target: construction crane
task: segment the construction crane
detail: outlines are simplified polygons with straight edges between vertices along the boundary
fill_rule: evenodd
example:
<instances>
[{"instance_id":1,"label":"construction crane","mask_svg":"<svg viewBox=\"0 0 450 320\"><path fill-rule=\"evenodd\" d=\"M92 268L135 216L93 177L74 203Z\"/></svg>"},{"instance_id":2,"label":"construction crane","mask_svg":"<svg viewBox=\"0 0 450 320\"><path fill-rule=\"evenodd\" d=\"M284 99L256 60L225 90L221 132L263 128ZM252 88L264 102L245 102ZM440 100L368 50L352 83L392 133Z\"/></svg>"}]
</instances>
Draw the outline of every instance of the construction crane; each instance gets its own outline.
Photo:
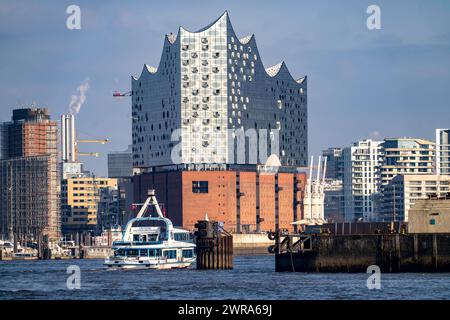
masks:
<instances>
[{"instance_id":1,"label":"construction crane","mask_svg":"<svg viewBox=\"0 0 450 320\"><path fill-rule=\"evenodd\" d=\"M123 93L121 93L116 90L113 94L113 97L119 97L117 98L122 97L131 96L132 94L132 92L130 91Z\"/></svg>"},{"instance_id":2,"label":"construction crane","mask_svg":"<svg viewBox=\"0 0 450 320\"><path fill-rule=\"evenodd\" d=\"M78 147L78 143L94 143L105 144L110 141L107 139L77 139L75 127L75 115L71 114L61 115L61 140L62 158L63 162L76 162L79 155L80 156L90 156L99 157L100 154L97 152L79 152Z\"/></svg>"},{"instance_id":3,"label":"construction crane","mask_svg":"<svg viewBox=\"0 0 450 320\"><path fill-rule=\"evenodd\" d=\"M109 140L107 139L81 139L76 141L78 142L76 143L96 143L105 144L109 142Z\"/></svg>"},{"instance_id":4,"label":"construction crane","mask_svg":"<svg viewBox=\"0 0 450 320\"><path fill-rule=\"evenodd\" d=\"M96 152L78 152L77 155L80 156L90 156L99 157L100 153Z\"/></svg>"},{"instance_id":5,"label":"construction crane","mask_svg":"<svg viewBox=\"0 0 450 320\"><path fill-rule=\"evenodd\" d=\"M109 142L109 139L78 139L80 140L76 140L75 147L75 151L78 156L90 156L99 157L100 153L96 152L78 152L78 143L96 143L105 144Z\"/></svg>"}]
</instances>

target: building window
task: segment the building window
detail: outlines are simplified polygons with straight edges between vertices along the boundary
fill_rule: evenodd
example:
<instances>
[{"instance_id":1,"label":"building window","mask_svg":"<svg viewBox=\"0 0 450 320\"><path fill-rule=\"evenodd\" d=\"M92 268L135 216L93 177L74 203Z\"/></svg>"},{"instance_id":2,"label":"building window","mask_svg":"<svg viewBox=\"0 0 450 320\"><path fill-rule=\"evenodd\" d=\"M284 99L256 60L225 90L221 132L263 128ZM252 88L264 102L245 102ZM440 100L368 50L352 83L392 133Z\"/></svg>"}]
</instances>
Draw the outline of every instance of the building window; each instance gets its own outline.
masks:
<instances>
[{"instance_id":1,"label":"building window","mask_svg":"<svg viewBox=\"0 0 450 320\"><path fill-rule=\"evenodd\" d=\"M192 192L195 193L208 193L208 181L193 181L192 184Z\"/></svg>"}]
</instances>

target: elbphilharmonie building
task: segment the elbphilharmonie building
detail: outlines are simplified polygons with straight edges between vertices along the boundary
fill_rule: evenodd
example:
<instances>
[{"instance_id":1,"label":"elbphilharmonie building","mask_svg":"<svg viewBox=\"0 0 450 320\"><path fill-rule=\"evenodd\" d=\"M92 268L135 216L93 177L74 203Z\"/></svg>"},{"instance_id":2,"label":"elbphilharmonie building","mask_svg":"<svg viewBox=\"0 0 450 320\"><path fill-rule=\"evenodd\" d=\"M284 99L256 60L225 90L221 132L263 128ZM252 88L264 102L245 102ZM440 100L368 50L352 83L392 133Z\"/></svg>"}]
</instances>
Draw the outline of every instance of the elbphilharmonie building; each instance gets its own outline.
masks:
<instances>
[{"instance_id":1,"label":"elbphilharmonie building","mask_svg":"<svg viewBox=\"0 0 450 320\"><path fill-rule=\"evenodd\" d=\"M158 68L145 65L139 78L132 77L132 112L133 166L141 168L170 165L174 163L191 164L226 164L243 163L236 159L243 150L237 149L236 135L242 132L246 138L245 163L264 164L268 156L275 153L283 166L307 166L307 81L305 76L298 79L292 77L284 62L268 68L264 67L253 35L239 39L234 32L227 11L221 17L203 29L193 32L180 27L177 34L169 34L165 38L161 59ZM248 142L254 138L259 143L252 145ZM267 146L260 141L267 141Z\"/></svg>"}]
</instances>

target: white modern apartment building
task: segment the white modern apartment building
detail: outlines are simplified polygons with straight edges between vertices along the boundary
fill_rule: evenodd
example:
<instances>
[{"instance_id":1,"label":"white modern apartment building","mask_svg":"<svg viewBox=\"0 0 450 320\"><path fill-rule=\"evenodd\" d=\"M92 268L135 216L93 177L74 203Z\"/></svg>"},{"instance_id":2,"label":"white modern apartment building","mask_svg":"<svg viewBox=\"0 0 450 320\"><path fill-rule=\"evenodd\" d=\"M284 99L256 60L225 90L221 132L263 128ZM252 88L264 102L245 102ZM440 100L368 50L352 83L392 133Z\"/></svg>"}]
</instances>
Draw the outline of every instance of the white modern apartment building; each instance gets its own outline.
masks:
<instances>
[{"instance_id":1,"label":"white modern apartment building","mask_svg":"<svg viewBox=\"0 0 450 320\"><path fill-rule=\"evenodd\" d=\"M352 146L343 149L343 159L344 171L343 175L344 201L344 213L345 221L369 221L376 220L375 214L376 210L376 200L379 195L380 189L379 190L380 169L383 159L383 154L381 145L382 141L373 141L369 139L357 142Z\"/></svg>"},{"instance_id":2,"label":"white modern apartment building","mask_svg":"<svg viewBox=\"0 0 450 320\"><path fill-rule=\"evenodd\" d=\"M436 174L439 175L450 175L450 144L449 140L450 134L450 129L436 129Z\"/></svg>"},{"instance_id":3,"label":"white modern apartment building","mask_svg":"<svg viewBox=\"0 0 450 320\"><path fill-rule=\"evenodd\" d=\"M417 199L426 199L430 197L444 197L448 196L450 184L450 175L435 175L431 174L427 175L409 174L404 175L398 175L391 180L384 189L382 205L382 213L385 221L408 221L408 212Z\"/></svg>"},{"instance_id":4,"label":"white modern apartment building","mask_svg":"<svg viewBox=\"0 0 450 320\"><path fill-rule=\"evenodd\" d=\"M380 208L380 220L387 221L395 220L400 221L407 219L403 210L399 209L401 205L401 199L394 204L393 202L398 198L396 182L405 179L408 181L409 177L403 178L403 176L415 176L424 175L425 179L429 179L433 180L433 175L435 171L435 144L427 140L415 138L385 138L383 144L384 160L381 169L381 192L383 196ZM393 179L397 179L394 185L390 184Z\"/></svg>"},{"instance_id":5,"label":"white modern apartment building","mask_svg":"<svg viewBox=\"0 0 450 320\"><path fill-rule=\"evenodd\" d=\"M427 140L414 138L385 138L383 144L384 160L381 171L382 186L385 186L391 179L400 174L420 174L429 175L434 173L435 149L435 144L432 142Z\"/></svg>"},{"instance_id":6,"label":"white modern apartment building","mask_svg":"<svg viewBox=\"0 0 450 320\"><path fill-rule=\"evenodd\" d=\"M249 150L248 141L245 150L245 163L252 163L256 157L258 163L265 163L265 159L272 154L278 155L282 165L295 166L307 166L307 85L306 76L295 80L289 72L284 62L269 68L264 67L253 35L241 38L237 37L230 22L227 11L221 17L203 29L193 32L180 27L177 35L171 34L166 36L160 62L158 68L145 65L139 78L132 77L132 136L133 166L143 168L176 164L201 163L216 163L227 164L238 163L237 156L242 150L237 150L235 135L230 134L230 130L242 130L248 139L253 139L255 132L259 139L267 139L267 151L259 146L254 150Z\"/></svg>"}]
</instances>

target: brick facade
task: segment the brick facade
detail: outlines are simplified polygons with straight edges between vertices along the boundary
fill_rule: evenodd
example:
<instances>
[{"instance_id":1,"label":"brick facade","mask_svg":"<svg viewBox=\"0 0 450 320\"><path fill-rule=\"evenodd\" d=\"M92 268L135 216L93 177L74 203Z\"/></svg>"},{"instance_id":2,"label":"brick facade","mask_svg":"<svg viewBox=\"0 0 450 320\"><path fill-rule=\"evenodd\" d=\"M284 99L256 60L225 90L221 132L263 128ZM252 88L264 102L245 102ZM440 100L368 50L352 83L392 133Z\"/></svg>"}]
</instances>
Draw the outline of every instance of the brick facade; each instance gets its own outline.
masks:
<instances>
[{"instance_id":1,"label":"brick facade","mask_svg":"<svg viewBox=\"0 0 450 320\"><path fill-rule=\"evenodd\" d=\"M291 222L302 218L302 200L307 176L303 173L258 173L254 170L233 170L219 171L191 171L183 170L146 173L134 176L134 203L144 203L148 189L155 189L158 200L164 206L168 216L173 222L175 226L181 226L192 231L196 222L205 218L206 213L210 220L215 220L224 222L225 229L232 231L253 232L258 230L257 220L258 208L260 220L259 231L266 231L275 230L277 222L280 228L293 229ZM204 188L195 189L199 182ZM278 201L278 211L275 205ZM205 187L207 181L207 191Z\"/></svg>"}]
</instances>

